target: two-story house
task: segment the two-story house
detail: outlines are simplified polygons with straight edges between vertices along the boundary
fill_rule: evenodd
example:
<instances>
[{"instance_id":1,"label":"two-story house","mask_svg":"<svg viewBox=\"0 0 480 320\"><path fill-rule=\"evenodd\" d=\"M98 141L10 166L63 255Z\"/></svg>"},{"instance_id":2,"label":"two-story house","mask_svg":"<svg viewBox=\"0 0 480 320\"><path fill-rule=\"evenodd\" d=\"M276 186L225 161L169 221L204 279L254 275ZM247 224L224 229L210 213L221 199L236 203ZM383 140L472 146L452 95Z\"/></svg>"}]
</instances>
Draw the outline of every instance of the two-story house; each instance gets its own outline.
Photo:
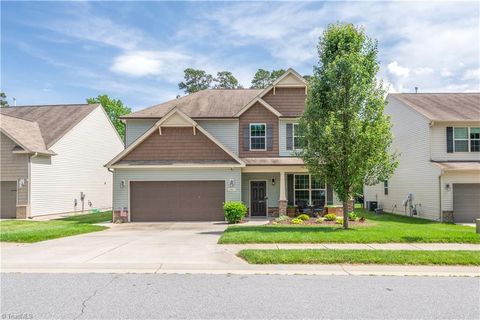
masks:
<instances>
[{"instance_id":1,"label":"two-story house","mask_svg":"<svg viewBox=\"0 0 480 320\"><path fill-rule=\"evenodd\" d=\"M249 217L267 217L285 214L287 206L302 201L308 204L334 204L334 194L323 181L317 181L308 174L301 159L295 156L295 151L299 144L297 123L304 110L308 84L296 71L290 69L266 89L204 90L133 113L123 117L126 124L126 149L106 165L114 172L114 218L129 221L153 221L224 220L222 205L225 201L243 201L249 209Z\"/></svg>"},{"instance_id":2,"label":"two-story house","mask_svg":"<svg viewBox=\"0 0 480 320\"><path fill-rule=\"evenodd\" d=\"M384 211L401 214L414 215L433 220L452 222L472 222L480 217L480 93L420 93L418 94L388 94L387 99L388 104L384 111L391 117L394 138L392 148L400 154L399 166L389 180L374 186L365 186L365 201L376 201Z\"/></svg>"}]
</instances>

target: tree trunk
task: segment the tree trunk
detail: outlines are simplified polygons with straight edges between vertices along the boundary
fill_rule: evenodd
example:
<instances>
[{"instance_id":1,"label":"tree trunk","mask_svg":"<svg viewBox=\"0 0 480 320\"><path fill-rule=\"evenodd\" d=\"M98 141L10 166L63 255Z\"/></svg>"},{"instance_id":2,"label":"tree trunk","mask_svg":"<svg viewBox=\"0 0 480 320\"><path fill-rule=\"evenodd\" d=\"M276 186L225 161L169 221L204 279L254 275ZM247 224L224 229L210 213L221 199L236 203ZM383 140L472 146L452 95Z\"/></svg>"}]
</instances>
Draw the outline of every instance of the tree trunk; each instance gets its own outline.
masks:
<instances>
[{"instance_id":1,"label":"tree trunk","mask_svg":"<svg viewBox=\"0 0 480 320\"><path fill-rule=\"evenodd\" d=\"M343 227L344 229L348 229L349 228L348 213L348 199L347 201L343 201Z\"/></svg>"}]
</instances>

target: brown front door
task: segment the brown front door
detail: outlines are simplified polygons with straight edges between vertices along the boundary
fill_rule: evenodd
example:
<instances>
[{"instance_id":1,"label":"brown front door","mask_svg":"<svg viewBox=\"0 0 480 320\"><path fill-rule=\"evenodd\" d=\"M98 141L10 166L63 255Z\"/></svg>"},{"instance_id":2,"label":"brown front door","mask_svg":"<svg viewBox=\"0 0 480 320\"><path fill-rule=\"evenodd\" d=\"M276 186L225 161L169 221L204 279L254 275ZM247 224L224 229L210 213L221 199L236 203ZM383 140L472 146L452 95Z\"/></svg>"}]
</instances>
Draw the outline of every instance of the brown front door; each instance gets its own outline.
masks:
<instances>
[{"instance_id":1,"label":"brown front door","mask_svg":"<svg viewBox=\"0 0 480 320\"><path fill-rule=\"evenodd\" d=\"M136 181L130 183L130 195L131 221L143 221L147 222L154 221L224 221L223 206L225 199L225 181Z\"/></svg>"},{"instance_id":2,"label":"brown front door","mask_svg":"<svg viewBox=\"0 0 480 320\"><path fill-rule=\"evenodd\" d=\"M251 197L251 211L250 216L266 216L266 199L267 201L266 192L266 181L250 181Z\"/></svg>"}]
</instances>

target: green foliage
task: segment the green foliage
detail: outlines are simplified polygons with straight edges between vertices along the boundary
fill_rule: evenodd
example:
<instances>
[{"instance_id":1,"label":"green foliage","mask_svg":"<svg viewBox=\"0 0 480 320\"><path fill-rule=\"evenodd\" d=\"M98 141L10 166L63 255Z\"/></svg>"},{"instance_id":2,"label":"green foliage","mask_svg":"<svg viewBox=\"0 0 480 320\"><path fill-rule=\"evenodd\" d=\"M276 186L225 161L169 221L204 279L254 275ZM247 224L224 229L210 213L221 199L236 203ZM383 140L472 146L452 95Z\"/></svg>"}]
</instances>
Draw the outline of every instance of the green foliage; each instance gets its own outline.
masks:
<instances>
[{"instance_id":1,"label":"green foliage","mask_svg":"<svg viewBox=\"0 0 480 320\"><path fill-rule=\"evenodd\" d=\"M338 224L342 225L344 220L344 218L342 217L338 217L337 219L336 217L335 223Z\"/></svg>"},{"instance_id":2,"label":"green foliage","mask_svg":"<svg viewBox=\"0 0 480 320\"><path fill-rule=\"evenodd\" d=\"M358 216L355 212L352 212L348 213L348 220L351 221L355 221L358 217Z\"/></svg>"},{"instance_id":3,"label":"green foliage","mask_svg":"<svg viewBox=\"0 0 480 320\"><path fill-rule=\"evenodd\" d=\"M291 223L294 224L302 224L304 220L297 218L295 218L291 220Z\"/></svg>"},{"instance_id":4,"label":"green foliage","mask_svg":"<svg viewBox=\"0 0 480 320\"><path fill-rule=\"evenodd\" d=\"M275 219L275 221L280 222L286 221L291 220L289 219L291 218L286 215L280 215L279 217Z\"/></svg>"},{"instance_id":5,"label":"green foliage","mask_svg":"<svg viewBox=\"0 0 480 320\"><path fill-rule=\"evenodd\" d=\"M0 107L4 108L5 107L9 107L9 105L6 94L4 92L0 92Z\"/></svg>"},{"instance_id":6,"label":"green foliage","mask_svg":"<svg viewBox=\"0 0 480 320\"><path fill-rule=\"evenodd\" d=\"M104 94L103 95L99 95L95 98L86 98L87 103L91 104L95 104L97 103L101 104L112 122L120 136L124 139L125 135L125 126L123 122L119 118L120 116L125 115L131 113L131 109L123 104L122 100L110 98L108 95Z\"/></svg>"},{"instance_id":7,"label":"green foliage","mask_svg":"<svg viewBox=\"0 0 480 320\"><path fill-rule=\"evenodd\" d=\"M226 220L230 223L238 223L244 218L247 211L247 207L241 202L237 201L227 201L229 202L225 202L223 208Z\"/></svg>"},{"instance_id":8,"label":"green foliage","mask_svg":"<svg viewBox=\"0 0 480 320\"><path fill-rule=\"evenodd\" d=\"M350 24L335 24L329 26L323 34L318 45L319 65L314 69L314 73L309 82L309 88L305 112L300 122L305 142L304 148L300 154L311 174L325 177L345 206L362 184L373 185L388 179L393 173L397 165L397 155L389 152L392 141L390 118L383 113L385 105L383 83L376 78L379 68L377 42L367 37L362 29ZM344 211L344 228L348 228L347 210Z\"/></svg>"},{"instance_id":9,"label":"green foliage","mask_svg":"<svg viewBox=\"0 0 480 320\"><path fill-rule=\"evenodd\" d=\"M300 214L297 218L302 220L305 221L309 220L310 218L310 216L306 214Z\"/></svg>"},{"instance_id":10,"label":"green foliage","mask_svg":"<svg viewBox=\"0 0 480 320\"><path fill-rule=\"evenodd\" d=\"M323 217L316 219L315 222L318 223L323 223L325 220L325 218L321 218Z\"/></svg>"},{"instance_id":11,"label":"green foliage","mask_svg":"<svg viewBox=\"0 0 480 320\"><path fill-rule=\"evenodd\" d=\"M337 217L336 216L335 214L331 213L330 214L326 214L323 218L327 221L335 221Z\"/></svg>"},{"instance_id":12,"label":"green foliage","mask_svg":"<svg viewBox=\"0 0 480 320\"><path fill-rule=\"evenodd\" d=\"M241 86L239 86L238 80L234 77L232 73L228 71L220 71L222 72L217 72L216 78L212 81L216 82L214 88L232 89L241 88Z\"/></svg>"},{"instance_id":13,"label":"green foliage","mask_svg":"<svg viewBox=\"0 0 480 320\"><path fill-rule=\"evenodd\" d=\"M196 69L190 68L184 69L184 81L178 84L179 89L184 90L184 92L188 94L204 90L209 88L213 80L212 75L208 74L203 70Z\"/></svg>"},{"instance_id":14,"label":"green foliage","mask_svg":"<svg viewBox=\"0 0 480 320\"><path fill-rule=\"evenodd\" d=\"M267 70L262 69L258 69L253 78L251 84L251 88L257 88L262 89L267 87L275 81L275 80L286 72L286 70L282 69L269 71Z\"/></svg>"}]
</instances>

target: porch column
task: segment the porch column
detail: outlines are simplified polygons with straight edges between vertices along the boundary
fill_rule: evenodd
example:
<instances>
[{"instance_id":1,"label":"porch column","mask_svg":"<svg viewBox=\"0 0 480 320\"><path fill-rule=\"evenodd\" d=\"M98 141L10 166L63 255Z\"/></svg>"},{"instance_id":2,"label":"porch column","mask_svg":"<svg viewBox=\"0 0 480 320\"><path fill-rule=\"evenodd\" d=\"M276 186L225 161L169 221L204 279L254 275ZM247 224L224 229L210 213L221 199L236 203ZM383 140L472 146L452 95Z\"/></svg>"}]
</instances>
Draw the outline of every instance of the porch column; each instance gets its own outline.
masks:
<instances>
[{"instance_id":1,"label":"porch column","mask_svg":"<svg viewBox=\"0 0 480 320\"><path fill-rule=\"evenodd\" d=\"M288 214L287 213L287 208L286 189L286 185L285 172L281 170L280 175L280 187L279 204L278 203L279 210L279 216Z\"/></svg>"}]
</instances>

